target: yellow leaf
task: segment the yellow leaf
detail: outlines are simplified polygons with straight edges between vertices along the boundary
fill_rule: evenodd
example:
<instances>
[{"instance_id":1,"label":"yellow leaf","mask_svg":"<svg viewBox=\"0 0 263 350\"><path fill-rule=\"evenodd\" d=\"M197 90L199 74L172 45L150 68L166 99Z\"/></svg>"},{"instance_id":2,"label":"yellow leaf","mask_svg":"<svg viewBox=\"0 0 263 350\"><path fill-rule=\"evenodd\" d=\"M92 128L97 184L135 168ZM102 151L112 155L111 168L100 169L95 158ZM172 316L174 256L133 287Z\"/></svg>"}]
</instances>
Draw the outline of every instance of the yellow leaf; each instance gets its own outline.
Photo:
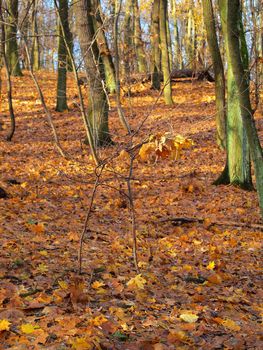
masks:
<instances>
[{"instance_id":1,"label":"yellow leaf","mask_svg":"<svg viewBox=\"0 0 263 350\"><path fill-rule=\"evenodd\" d=\"M38 253L40 253L40 255L44 256L48 256L48 252L46 250L42 250Z\"/></svg>"},{"instance_id":2,"label":"yellow leaf","mask_svg":"<svg viewBox=\"0 0 263 350\"><path fill-rule=\"evenodd\" d=\"M188 264L184 265L183 264L183 269L186 271L191 271L192 270L192 266L190 265L186 265Z\"/></svg>"},{"instance_id":3,"label":"yellow leaf","mask_svg":"<svg viewBox=\"0 0 263 350\"><path fill-rule=\"evenodd\" d=\"M98 289L103 286L105 286L105 284L103 282L99 281L94 281L91 286L92 286L93 289Z\"/></svg>"},{"instance_id":4,"label":"yellow leaf","mask_svg":"<svg viewBox=\"0 0 263 350\"><path fill-rule=\"evenodd\" d=\"M144 285L148 282L141 276L143 275L139 274L137 275L133 278L132 278L127 282L127 286L134 287L140 289L144 289Z\"/></svg>"},{"instance_id":5,"label":"yellow leaf","mask_svg":"<svg viewBox=\"0 0 263 350\"><path fill-rule=\"evenodd\" d=\"M44 273L48 271L48 268L46 264L42 263L41 263L37 266L37 270L42 273Z\"/></svg>"},{"instance_id":6,"label":"yellow leaf","mask_svg":"<svg viewBox=\"0 0 263 350\"><path fill-rule=\"evenodd\" d=\"M9 327L11 323L7 320L6 319L2 319L1 321L0 319L0 332L2 331L9 330Z\"/></svg>"},{"instance_id":7,"label":"yellow leaf","mask_svg":"<svg viewBox=\"0 0 263 350\"><path fill-rule=\"evenodd\" d=\"M234 331L240 331L241 327L234 321L230 319L225 319L224 321L223 319L222 325L227 328Z\"/></svg>"},{"instance_id":8,"label":"yellow leaf","mask_svg":"<svg viewBox=\"0 0 263 350\"><path fill-rule=\"evenodd\" d=\"M64 281L60 281L62 280L58 281L58 283L60 287L60 288L65 290L68 289L68 283Z\"/></svg>"},{"instance_id":9,"label":"yellow leaf","mask_svg":"<svg viewBox=\"0 0 263 350\"><path fill-rule=\"evenodd\" d=\"M100 315L96 317L91 320L90 319L90 324L94 325L95 326L101 326L103 323L108 322L108 319L103 316L104 315Z\"/></svg>"},{"instance_id":10,"label":"yellow leaf","mask_svg":"<svg viewBox=\"0 0 263 350\"><path fill-rule=\"evenodd\" d=\"M26 188L28 184L27 182L23 182L23 184L22 182L20 186L23 188Z\"/></svg>"},{"instance_id":11,"label":"yellow leaf","mask_svg":"<svg viewBox=\"0 0 263 350\"><path fill-rule=\"evenodd\" d=\"M198 320L198 316L194 314L190 313L185 313L183 314L182 314L179 316L181 320L182 320L188 323L194 323Z\"/></svg>"},{"instance_id":12,"label":"yellow leaf","mask_svg":"<svg viewBox=\"0 0 263 350\"><path fill-rule=\"evenodd\" d=\"M155 150L155 145L153 143L149 143L147 144L143 144L141 148L140 147L139 155L142 160L142 161L146 161L150 160L152 154Z\"/></svg>"},{"instance_id":13,"label":"yellow leaf","mask_svg":"<svg viewBox=\"0 0 263 350\"><path fill-rule=\"evenodd\" d=\"M22 324L21 327L21 331L26 334L29 334L33 333L36 329L39 329L39 326L30 324L29 323L27 324Z\"/></svg>"},{"instance_id":14,"label":"yellow leaf","mask_svg":"<svg viewBox=\"0 0 263 350\"><path fill-rule=\"evenodd\" d=\"M206 268L209 270L213 270L215 267L215 262L214 261L210 261Z\"/></svg>"},{"instance_id":15,"label":"yellow leaf","mask_svg":"<svg viewBox=\"0 0 263 350\"><path fill-rule=\"evenodd\" d=\"M86 339L84 338L76 338L72 344L72 348L78 350L89 350L93 348L93 343L88 343Z\"/></svg>"}]
</instances>

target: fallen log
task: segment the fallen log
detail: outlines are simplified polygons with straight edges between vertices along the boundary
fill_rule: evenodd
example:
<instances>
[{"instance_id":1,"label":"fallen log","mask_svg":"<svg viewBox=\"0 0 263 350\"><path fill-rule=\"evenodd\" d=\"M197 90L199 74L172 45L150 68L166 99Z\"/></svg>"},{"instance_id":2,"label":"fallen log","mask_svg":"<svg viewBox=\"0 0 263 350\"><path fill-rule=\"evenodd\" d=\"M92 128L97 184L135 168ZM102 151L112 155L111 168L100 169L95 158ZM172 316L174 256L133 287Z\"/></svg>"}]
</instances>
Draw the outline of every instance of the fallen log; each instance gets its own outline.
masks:
<instances>
[{"instance_id":1,"label":"fallen log","mask_svg":"<svg viewBox=\"0 0 263 350\"><path fill-rule=\"evenodd\" d=\"M171 222L173 225L178 226L184 224L197 222L198 223L204 223L207 221L209 222L209 226L217 225L222 226L242 227L259 230L263 232L263 225L259 224L244 223L240 222L222 221L209 220L209 219L194 217L172 217L170 218L166 218L160 219L157 223L159 224L167 222Z\"/></svg>"}]
</instances>

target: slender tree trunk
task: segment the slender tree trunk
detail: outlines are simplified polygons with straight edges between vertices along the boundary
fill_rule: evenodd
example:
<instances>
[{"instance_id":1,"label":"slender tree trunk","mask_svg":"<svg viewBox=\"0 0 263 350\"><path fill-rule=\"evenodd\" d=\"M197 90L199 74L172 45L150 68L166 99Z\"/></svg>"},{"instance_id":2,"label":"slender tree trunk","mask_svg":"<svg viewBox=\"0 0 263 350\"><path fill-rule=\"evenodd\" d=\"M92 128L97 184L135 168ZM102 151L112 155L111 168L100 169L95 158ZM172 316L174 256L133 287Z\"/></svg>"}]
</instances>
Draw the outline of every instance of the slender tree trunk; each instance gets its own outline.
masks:
<instances>
[{"instance_id":1,"label":"slender tree trunk","mask_svg":"<svg viewBox=\"0 0 263 350\"><path fill-rule=\"evenodd\" d=\"M242 118L247 135L255 170L257 189L262 219L263 217L263 155L262 150L253 118L253 114L250 102L248 79L246 79L246 72L244 68L244 64L242 61L242 54L241 52L242 48L240 44L240 30L239 30L241 14L240 9L240 0L227 0L227 18L228 30L227 35L229 48L229 52L233 73L237 88L239 101L240 102Z\"/></svg>"},{"instance_id":2,"label":"slender tree trunk","mask_svg":"<svg viewBox=\"0 0 263 350\"><path fill-rule=\"evenodd\" d=\"M138 63L138 67L139 73L146 73L147 71L147 66L146 61L144 48L144 44L142 40L142 36L140 20L140 15L138 3L138 0L132 0L133 2L133 6L134 26L134 38L135 50Z\"/></svg>"},{"instance_id":3,"label":"slender tree trunk","mask_svg":"<svg viewBox=\"0 0 263 350\"><path fill-rule=\"evenodd\" d=\"M216 32L214 14L213 9L212 0L202 0L203 5L203 9L204 21L207 35L207 39L210 52L212 59L215 76L215 84L216 106L216 116L217 138L217 143L219 147L225 149L226 147L226 115L225 92L225 86L224 69L218 44Z\"/></svg>"},{"instance_id":4,"label":"slender tree trunk","mask_svg":"<svg viewBox=\"0 0 263 350\"><path fill-rule=\"evenodd\" d=\"M101 15L101 9L100 0L95 0L96 7L95 10L95 22L94 24L96 29L97 35L97 42L101 57L103 62L105 73L106 86L110 93L114 93L116 91L115 70L112 58L105 33L105 30Z\"/></svg>"},{"instance_id":5,"label":"slender tree trunk","mask_svg":"<svg viewBox=\"0 0 263 350\"><path fill-rule=\"evenodd\" d=\"M15 116L13 108L12 95L12 86L9 69L5 51L5 44L6 40L5 29L4 20L2 10L2 0L0 0L0 11L1 31L1 47L0 45L1 51L1 56L3 59L4 64L5 68L7 83L7 88L8 102L9 110L11 125L10 130L6 138L7 141L11 141L15 131L15 125L16 127L15 120Z\"/></svg>"},{"instance_id":6,"label":"slender tree trunk","mask_svg":"<svg viewBox=\"0 0 263 350\"><path fill-rule=\"evenodd\" d=\"M125 14L123 22L123 60L124 62L122 71L122 75L126 78L125 80L129 81L129 78L132 72L133 51L132 46L132 34L133 30L131 12L132 14L132 0L127 0L126 4L125 5Z\"/></svg>"},{"instance_id":7,"label":"slender tree trunk","mask_svg":"<svg viewBox=\"0 0 263 350\"><path fill-rule=\"evenodd\" d=\"M228 33L230 29L227 22L227 10L228 0L219 0L220 13L226 49L226 56L228 65L227 74L227 149L228 171L230 183L245 189L251 189L252 187L249 150L247 136L242 122L240 102L238 94L238 87L234 76L228 37Z\"/></svg>"},{"instance_id":8,"label":"slender tree trunk","mask_svg":"<svg viewBox=\"0 0 263 350\"><path fill-rule=\"evenodd\" d=\"M118 29L119 17L121 9L121 2L118 1L120 0L115 0L114 9L115 9L114 22L114 41L115 61L115 71L116 91L116 101L119 119L124 128L125 128L130 135L131 132L130 127L125 117L124 112L121 105L120 96L120 87L119 66L119 57L118 36Z\"/></svg>"},{"instance_id":9,"label":"slender tree trunk","mask_svg":"<svg viewBox=\"0 0 263 350\"><path fill-rule=\"evenodd\" d=\"M38 33L37 16L37 12L38 0L34 0L32 4L33 7L32 12L32 23L31 21L32 27L32 45L31 60L34 72L40 69L40 49Z\"/></svg>"},{"instance_id":10,"label":"slender tree trunk","mask_svg":"<svg viewBox=\"0 0 263 350\"><path fill-rule=\"evenodd\" d=\"M80 0L74 4L76 11L76 26L83 58L88 81L89 96L88 115L89 120L92 127L93 138L96 146L106 146L112 143L109 132L108 121L108 103L103 85L104 75L104 69L97 44L94 35L95 34L94 27L94 11L90 0Z\"/></svg>"},{"instance_id":11,"label":"slender tree trunk","mask_svg":"<svg viewBox=\"0 0 263 350\"><path fill-rule=\"evenodd\" d=\"M8 15L6 29L6 52L10 74L14 76L21 76L22 72L20 66L18 49L17 38L16 39L17 33L18 11L18 0L7 0L7 5Z\"/></svg>"},{"instance_id":12,"label":"slender tree trunk","mask_svg":"<svg viewBox=\"0 0 263 350\"><path fill-rule=\"evenodd\" d=\"M160 5L159 9L160 13L159 17L160 33L161 53L162 57L161 61L162 65L162 69L164 82L164 96L165 102L168 106L173 104L172 95L171 81L170 76L169 51L168 53L167 31L166 19L167 17L167 0L160 0Z\"/></svg>"},{"instance_id":13,"label":"slender tree trunk","mask_svg":"<svg viewBox=\"0 0 263 350\"><path fill-rule=\"evenodd\" d=\"M152 88L156 90L160 90L160 86L161 64L160 38L159 21L159 14L160 0L154 0L152 7L151 31L152 55L152 68L151 70Z\"/></svg>"},{"instance_id":14,"label":"slender tree trunk","mask_svg":"<svg viewBox=\"0 0 263 350\"><path fill-rule=\"evenodd\" d=\"M188 14L187 27L187 36L186 49L188 64L189 68L195 70L196 46L195 24L194 15L194 3L195 2L191 1Z\"/></svg>"},{"instance_id":15,"label":"slender tree trunk","mask_svg":"<svg viewBox=\"0 0 263 350\"><path fill-rule=\"evenodd\" d=\"M58 23L59 31L58 29L59 34L58 41L58 63L57 86L57 98L56 111L62 112L68 109L67 104L67 96L66 92L67 86L67 49L64 36L64 33L66 33L66 28L68 28L68 0L58 0L59 4L59 16ZM62 28L63 25L64 31Z\"/></svg>"},{"instance_id":16,"label":"slender tree trunk","mask_svg":"<svg viewBox=\"0 0 263 350\"><path fill-rule=\"evenodd\" d=\"M168 47L169 59L169 63L170 71L172 71L173 62L172 47L171 34L169 22L169 16L167 11L166 27L167 25L167 41Z\"/></svg>"}]
</instances>

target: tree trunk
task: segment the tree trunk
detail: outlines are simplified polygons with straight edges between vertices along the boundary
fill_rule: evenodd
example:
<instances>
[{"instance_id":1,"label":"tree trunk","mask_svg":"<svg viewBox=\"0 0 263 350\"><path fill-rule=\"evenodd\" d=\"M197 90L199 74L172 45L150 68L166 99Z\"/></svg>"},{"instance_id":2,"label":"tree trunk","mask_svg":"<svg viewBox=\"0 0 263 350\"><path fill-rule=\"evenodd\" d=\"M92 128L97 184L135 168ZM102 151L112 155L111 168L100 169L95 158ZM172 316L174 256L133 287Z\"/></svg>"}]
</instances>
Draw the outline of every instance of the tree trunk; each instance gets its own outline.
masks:
<instances>
[{"instance_id":1,"label":"tree trunk","mask_svg":"<svg viewBox=\"0 0 263 350\"><path fill-rule=\"evenodd\" d=\"M230 29L227 22L227 0L219 0L220 13L226 49L226 54L228 66L227 73L227 148L227 152L228 168L230 184L238 186L245 189L252 189L252 184L250 166L250 160L248 142L245 130L242 122L240 102L238 94L238 87L234 76L228 37L228 33Z\"/></svg>"},{"instance_id":2,"label":"tree trunk","mask_svg":"<svg viewBox=\"0 0 263 350\"><path fill-rule=\"evenodd\" d=\"M108 103L103 85L104 75L104 69L97 44L96 40L94 40L94 10L92 7L91 0L80 0L74 4L76 11L76 26L85 68L88 80L89 97L88 114L89 122L91 126L95 146L106 146L112 143L109 132L108 123Z\"/></svg>"},{"instance_id":3,"label":"tree trunk","mask_svg":"<svg viewBox=\"0 0 263 350\"><path fill-rule=\"evenodd\" d=\"M104 65L106 85L108 90L110 93L114 93L116 91L115 70L112 58L105 33L105 30L101 15L101 9L100 0L96 0L94 1L95 5L95 21L94 25L96 29L97 35L97 42L101 57L102 57L103 65Z\"/></svg>"},{"instance_id":4,"label":"tree trunk","mask_svg":"<svg viewBox=\"0 0 263 350\"><path fill-rule=\"evenodd\" d=\"M242 118L247 135L255 170L257 189L262 219L263 217L263 155L262 150L253 118L253 114L250 102L248 79L246 79L246 73L244 68L244 64L242 60L242 54L241 52L242 48L240 44L240 29L239 31L241 17L240 6L240 0L227 0L227 20L228 30L227 34L229 49L230 60L237 89L238 96L241 108L241 112Z\"/></svg>"},{"instance_id":5,"label":"tree trunk","mask_svg":"<svg viewBox=\"0 0 263 350\"><path fill-rule=\"evenodd\" d=\"M67 86L67 47L65 42L66 38L65 37L68 27L68 0L59 0L59 17L58 24L59 28L58 49L58 64L57 87L57 98L56 111L62 112L68 109L67 104L67 96L66 92ZM63 25L64 31L62 28Z\"/></svg>"},{"instance_id":6,"label":"tree trunk","mask_svg":"<svg viewBox=\"0 0 263 350\"><path fill-rule=\"evenodd\" d=\"M138 0L131 0L133 1L134 31L134 38L135 50L138 63L138 69L139 73L146 73L147 71L147 66L146 61L144 48L144 44L142 40L141 26L140 21L140 15L139 11Z\"/></svg>"},{"instance_id":7,"label":"tree trunk","mask_svg":"<svg viewBox=\"0 0 263 350\"><path fill-rule=\"evenodd\" d=\"M7 4L8 14L6 29L6 52L10 74L14 76L22 76L19 59L18 46L16 37L17 35L18 10L18 0L7 0Z\"/></svg>"},{"instance_id":8,"label":"tree trunk","mask_svg":"<svg viewBox=\"0 0 263 350\"><path fill-rule=\"evenodd\" d=\"M215 77L215 85L216 107L216 116L217 138L217 143L219 147L225 149L226 147L226 115L225 92L225 86L224 69L218 44L216 32L214 14L213 9L212 0L202 0L203 6L204 23L206 28L207 38L209 48L212 59Z\"/></svg>"},{"instance_id":9,"label":"tree trunk","mask_svg":"<svg viewBox=\"0 0 263 350\"><path fill-rule=\"evenodd\" d=\"M188 68L195 70L196 46L195 24L194 13L193 14L194 9L194 3L195 2L191 1L189 8L187 24L187 36L186 49L188 64L187 63Z\"/></svg>"},{"instance_id":10,"label":"tree trunk","mask_svg":"<svg viewBox=\"0 0 263 350\"><path fill-rule=\"evenodd\" d=\"M129 78L132 72L133 51L132 44L132 34L133 30L131 12L132 14L132 0L127 0L126 4L125 5L125 14L123 22L123 60L124 64L123 65L122 74L125 78L126 81L129 81Z\"/></svg>"},{"instance_id":11,"label":"tree trunk","mask_svg":"<svg viewBox=\"0 0 263 350\"><path fill-rule=\"evenodd\" d=\"M167 38L167 28L166 24L167 12L167 0L158 0L160 1L160 5L159 9L160 13L159 17L160 33L161 52L162 58L161 57L162 68L164 83L164 96L165 102L168 106L173 104L172 95L171 80L170 75L170 71L169 56Z\"/></svg>"},{"instance_id":12,"label":"tree trunk","mask_svg":"<svg viewBox=\"0 0 263 350\"><path fill-rule=\"evenodd\" d=\"M152 7L151 29L152 57L152 67L151 72L152 88L156 90L160 90L161 72L161 60L160 41L160 37L159 32L160 34L159 25L159 13L160 1L158 0L154 0Z\"/></svg>"},{"instance_id":13,"label":"tree trunk","mask_svg":"<svg viewBox=\"0 0 263 350\"><path fill-rule=\"evenodd\" d=\"M38 0L34 0L32 6L33 7L32 12L32 23L31 21L32 27L32 46L31 59L33 70L36 71L40 69L40 49L38 33L37 18L37 12Z\"/></svg>"}]
</instances>

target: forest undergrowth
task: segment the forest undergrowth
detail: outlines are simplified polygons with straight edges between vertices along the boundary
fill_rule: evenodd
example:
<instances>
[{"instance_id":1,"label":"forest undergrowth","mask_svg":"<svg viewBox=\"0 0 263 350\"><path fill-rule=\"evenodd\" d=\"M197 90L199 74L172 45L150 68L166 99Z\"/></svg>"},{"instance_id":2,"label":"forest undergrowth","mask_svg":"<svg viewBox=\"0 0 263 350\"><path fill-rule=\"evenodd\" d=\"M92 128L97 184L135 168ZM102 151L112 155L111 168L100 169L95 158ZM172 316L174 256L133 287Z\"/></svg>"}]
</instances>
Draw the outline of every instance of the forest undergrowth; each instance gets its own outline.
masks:
<instances>
[{"instance_id":1,"label":"forest undergrowth","mask_svg":"<svg viewBox=\"0 0 263 350\"><path fill-rule=\"evenodd\" d=\"M216 186L212 184L224 167L224 153L217 148L215 138L215 110L214 85L207 82L180 80L173 84L174 106L166 107L162 98L157 100L158 92L151 90L149 83L134 85L131 97L122 97L124 110L133 130L148 116L134 140L138 144L146 137L166 132L190 138L195 145L183 151L179 160L157 159L154 163L135 159L132 180L137 234L139 274L135 271L132 255L131 217L125 194L127 184L125 180L129 171L129 164L122 154L109 162L101 176L83 245L82 276L77 275L79 243L95 180L94 165L87 146L84 142L85 134L79 111L77 92L73 78L68 79L68 101L69 111L62 113L55 112L56 78L55 73L39 72L37 76L52 114L61 145L68 155L67 159L62 158L54 147L50 129L29 75L14 79L14 107L17 119L17 129L12 142L6 142L4 138L8 130L9 121L5 87L2 87L1 110L3 129L0 133L0 186L6 190L8 197L0 200L0 349L69 349L86 350L97 349L154 350L177 349L262 349L262 310L261 237L263 226L259 211L256 191L248 192L232 186ZM111 132L115 145L98 151L105 160L126 144L127 136L119 123L114 98L110 95L111 107L109 115ZM263 139L263 124L262 111L259 107L255 117L261 139Z\"/></svg>"}]
</instances>

